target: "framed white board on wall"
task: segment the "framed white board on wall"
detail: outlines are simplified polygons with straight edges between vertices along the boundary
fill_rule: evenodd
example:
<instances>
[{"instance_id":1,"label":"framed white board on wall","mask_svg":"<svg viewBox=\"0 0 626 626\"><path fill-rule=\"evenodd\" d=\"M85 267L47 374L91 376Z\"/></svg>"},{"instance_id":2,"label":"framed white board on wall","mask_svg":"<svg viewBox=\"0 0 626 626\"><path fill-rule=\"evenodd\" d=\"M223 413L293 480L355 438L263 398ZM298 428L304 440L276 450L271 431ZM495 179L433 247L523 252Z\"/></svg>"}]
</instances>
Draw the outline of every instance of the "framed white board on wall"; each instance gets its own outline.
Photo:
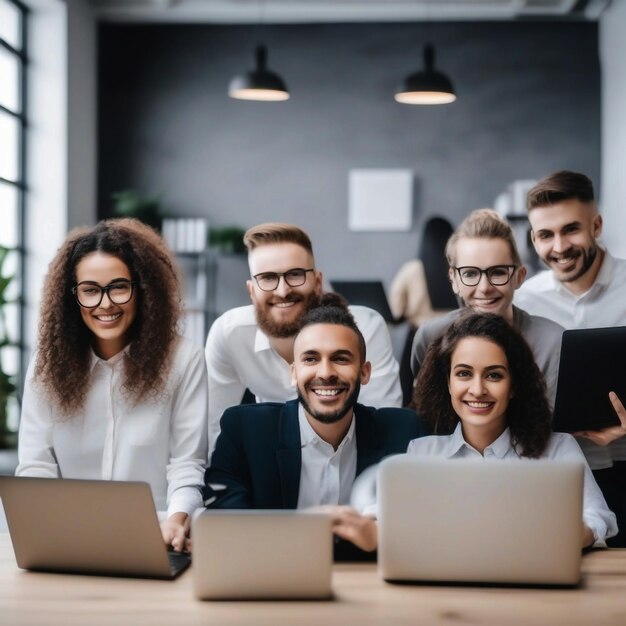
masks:
<instances>
[{"instance_id":1,"label":"framed white board on wall","mask_svg":"<svg viewBox=\"0 0 626 626\"><path fill-rule=\"evenodd\" d=\"M413 181L413 172L409 169L354 169L349 172L349 193L348 226L351 231L410 231L412 227Z\"/></svg>"}]
</instances>

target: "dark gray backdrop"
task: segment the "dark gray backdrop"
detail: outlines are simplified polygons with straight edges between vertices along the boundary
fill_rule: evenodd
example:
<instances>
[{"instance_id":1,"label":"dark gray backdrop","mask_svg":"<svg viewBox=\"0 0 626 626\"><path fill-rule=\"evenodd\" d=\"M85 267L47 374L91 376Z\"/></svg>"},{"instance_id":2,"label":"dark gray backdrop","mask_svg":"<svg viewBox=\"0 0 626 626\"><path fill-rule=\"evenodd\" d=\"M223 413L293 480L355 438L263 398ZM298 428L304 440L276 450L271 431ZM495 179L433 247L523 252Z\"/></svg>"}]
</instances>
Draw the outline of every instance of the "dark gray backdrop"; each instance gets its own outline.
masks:
<instances>
[{"instance_id":1,"label":"dark gray backdrop","mask_svg":"<svg viewBox=\"0 0 626 626\"><path fill-rule=\"evenodd\" d=\"M445 215L456 225L469 210L490 205L512 180L536 178L556 169L571 168L589 173L599 186L600 154L600 75L596 24L585 22L370 24L251 26L102 24L99 31L99 216L108 216L111 192L130 187L147 194L162 193L166 209L179 215L208 216L213 224L249 226L265 220L295 221L312 235L319 266L328 277L380 278L388 283L402 263L415 255L423 223L429 215ZM411 168L415 175L414 228L408 233L351 233L347 228L347 177L351 168ZM393 99L394 89L404 76L420 67L422 45L429 39L437 48L437 66L451 77L459 94L456 104L434 107L398 105ZM293 98L285 103L251 103L231 100L225 95L230 78L253 66L253 50L259 39L269 46L269 66L286 80Z\"/></svg>"}]
</instances>

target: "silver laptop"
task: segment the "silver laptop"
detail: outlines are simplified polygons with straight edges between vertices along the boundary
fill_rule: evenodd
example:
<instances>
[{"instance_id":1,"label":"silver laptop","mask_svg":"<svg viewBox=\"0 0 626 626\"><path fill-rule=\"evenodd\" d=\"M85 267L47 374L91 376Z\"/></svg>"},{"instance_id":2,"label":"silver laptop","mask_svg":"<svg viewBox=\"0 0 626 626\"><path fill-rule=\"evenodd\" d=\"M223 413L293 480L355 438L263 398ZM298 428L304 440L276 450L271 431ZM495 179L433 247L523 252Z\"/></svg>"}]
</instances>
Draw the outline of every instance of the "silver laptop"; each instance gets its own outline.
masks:
<instances>
[{"instance_id":1,"label":"silver laptop","mask_svg":"<svg viewBox=\"0 0 626 626\"><path fill-rule=\"evenodd\" d=\"M535 461L492 461L433 459L421 459L402 454L381 463L378 480L379 514L379 571L387 581L423 581L536 585L575 585L580 580L582 520L583 465L575 462Z\"/></svg>"},{"instance_id":2,"label":"silver laptop","mask_svg":"<svg viewBox=\"0 0 626 626\"><path fill-rule=\"evenodd\" d=\"M200 599L326 599L331 597L332 549L331 518L324 514L295 511L239 510L212 511L208 510L194 520L192 528L194 563L192 570L195 596Z\"/></svg>"},{"instance_id":3,"label":"silver laptop","mask_svg":"<svg viewBox=\"0 0 626 626\"><path fill-rule=\"evenodd\" d=\"M0 476L0 493L18 567L25 569L56 572L172 579L191 563L188 554L169 553L163 541L150 488L148 483Z\"/></svg>"}]
</instances>

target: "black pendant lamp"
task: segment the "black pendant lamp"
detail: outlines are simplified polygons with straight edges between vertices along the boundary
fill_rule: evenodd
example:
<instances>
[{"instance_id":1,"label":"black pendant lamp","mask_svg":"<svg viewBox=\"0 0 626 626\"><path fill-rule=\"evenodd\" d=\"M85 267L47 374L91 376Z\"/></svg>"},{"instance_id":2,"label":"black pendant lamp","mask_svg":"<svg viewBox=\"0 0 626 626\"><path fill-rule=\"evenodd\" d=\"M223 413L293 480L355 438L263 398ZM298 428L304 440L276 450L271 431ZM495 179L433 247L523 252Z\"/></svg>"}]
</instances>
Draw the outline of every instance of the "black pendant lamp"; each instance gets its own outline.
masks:
<instances>
[{"instance_id":1,"label":"black pendant lamp","mask_svg":"<svg viewBox=\"0 0 626 626\"><path fill-rule=\"evenodd\" d=\"M450 79L444 74L434 69L434 47L428 43L424 48L424 69L408 76L396 93L394 97L397 102L408 104L431 105L452 103L457 99Z\"/></svg>"},{"instance_id":2,"label":"black pendant lamp","mask_svg":"<svg viewBox=\"0 0 626 626\"><path fill-rule=\"evenodd\" d=\"M280 76L273 72L267 70L267 50L265 46L259 45L256 49L256 67L253 71L234 77L229 84L228 93L230 97L238 99L264 101L280 101L289 99L290 95L284 82Z\"/></svg>"}]
</instances>

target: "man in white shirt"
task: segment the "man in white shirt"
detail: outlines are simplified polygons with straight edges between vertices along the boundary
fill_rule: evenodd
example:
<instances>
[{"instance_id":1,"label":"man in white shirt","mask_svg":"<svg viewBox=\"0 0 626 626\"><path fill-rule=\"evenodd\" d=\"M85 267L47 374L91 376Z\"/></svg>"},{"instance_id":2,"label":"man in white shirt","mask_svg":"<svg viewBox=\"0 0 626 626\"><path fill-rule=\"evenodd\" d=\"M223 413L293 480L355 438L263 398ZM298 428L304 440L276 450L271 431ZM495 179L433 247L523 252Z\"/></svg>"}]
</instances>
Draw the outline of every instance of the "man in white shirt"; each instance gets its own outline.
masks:
<instances>
[{"instance_id":1,"label":"man in white shirt","mask_svg":"<svg viewBox=\"0 0 626 626\"><path fill-rule=\"evenodd\" d=\"M264 403L231 407L224 414L211 465L205 473L204 504L213 508L301 509L314 506L348 504L354 478L368 467L377 463L386 456L404 452L410 440L428 433L415 412L398 408L373 409L356 403L362 386L370 381L371 365L366 359L365 341L351 314L341 306L321 306L313 309L304 317L302 329L295 338L293 349L295 357L290 369L292 382L299 399L281 403Z\"/></svg>"},{"instance_id":2,"label":"man in white shirt","mask_svg":"<svg viewBox=\"0 0 626 626\"><path fill-rule=\"evenodd\" d=\"M531 313L551 318L567 329L619 326L626 325L626 260L613 257L598 242L602 229L602 218L598 211L595 201L592 181L585 175L569 171L561 171L551 174L540 181L528 192L527 205L533 243L539 257L550 268L526 281L516 293L515 303ZM611 394L610 399L622 424L600 430L575 433L606 499L609 506L616 514L620 528L626 525L626 411L616 394ZM626 532L622 532L608 544L626 546Z\"/></svg>"},{"instance_id":3,"label":"man in white shirt","mask_svg":"<svg viewBox=\"0 0 626 626\"><path fill-rule=\"evenodd\" d=\"M307 311L320 302L322 291L322 274L315 266L311 241L304 231L290 224L268 223L251 228L245 234L244 241L247 248L251 277L247 282L247 289L253 304L229 310L216 320L209 331L205 351L209 376L209 454L211 454L220 431L220 419L227 408L239 404L247 387L256 397L257 402L283 402L296 397L295 388L291 385L290 366L293 360L293 348L295 336ZM399 380L399 368L393 354L389 333L383 318L368 307L354 306L349 308L365 340L372 369L370 382L360 399L364 405L401 407L402 397Z\"/></svg>"}]
</instances>

